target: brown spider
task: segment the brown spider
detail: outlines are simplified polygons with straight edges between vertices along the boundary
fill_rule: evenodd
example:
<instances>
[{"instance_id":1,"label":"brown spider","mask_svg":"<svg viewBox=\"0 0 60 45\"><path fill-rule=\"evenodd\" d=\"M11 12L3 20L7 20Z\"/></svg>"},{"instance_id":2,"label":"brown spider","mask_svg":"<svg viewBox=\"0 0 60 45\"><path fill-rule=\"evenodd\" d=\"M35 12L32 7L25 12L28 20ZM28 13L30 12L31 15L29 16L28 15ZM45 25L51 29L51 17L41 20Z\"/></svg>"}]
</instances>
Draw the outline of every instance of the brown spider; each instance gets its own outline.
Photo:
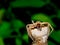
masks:
<instances>
[{"instance_id":1,"label":"brown spider","mask_svg":"<svg viewBox=\"0 0 60 45\"><path fill-rule=\"evenodd\" d=\"M33 41L32 45L48 45L47 42L48 36L52 33L53 29L51 25L47 22L42 22L38 21L34 23L34 21L32 21L32 24L28 24L26 25L27 31L29 36ZM52 29L52 30L51 31L51 29Z\"/></svg>"}]
</instances>

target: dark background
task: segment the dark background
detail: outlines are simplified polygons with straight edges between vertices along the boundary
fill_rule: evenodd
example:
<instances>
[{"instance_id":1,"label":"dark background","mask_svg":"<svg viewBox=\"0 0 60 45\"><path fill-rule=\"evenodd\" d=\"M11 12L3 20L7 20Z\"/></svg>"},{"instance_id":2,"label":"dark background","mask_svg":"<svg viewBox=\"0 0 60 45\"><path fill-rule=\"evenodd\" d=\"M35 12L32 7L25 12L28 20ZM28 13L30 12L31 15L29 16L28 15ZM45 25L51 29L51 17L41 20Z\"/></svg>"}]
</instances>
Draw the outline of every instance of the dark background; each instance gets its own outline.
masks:
<instances>
[{"instance_id":1,"label":"dark background","mask_svg":"<svg viewBox=\"0 0 60 45\"><path fill-rule=\"evenodd\" d=\"M60 5L59 0L28 0L30 1L26 0L3 0L5 1L0 1L0 12L1 12L0 15L3 15L2 20L1 18L2 22L0 25L0 33L1 31L0 36L0 45L28 45L32 43L32 41L28 36L26 29L26 25L31 23L31 20L38 21L38 20L41 21L45 22L46 20L48 22L53 26L54 30L50 36L49 37L48 41L48 45L59 45L60 43L60 35L59 37L60 33L60 8L59 3ZM2 11L1 10L6 10L4 12Z\"/></svg>"}]
</instances>

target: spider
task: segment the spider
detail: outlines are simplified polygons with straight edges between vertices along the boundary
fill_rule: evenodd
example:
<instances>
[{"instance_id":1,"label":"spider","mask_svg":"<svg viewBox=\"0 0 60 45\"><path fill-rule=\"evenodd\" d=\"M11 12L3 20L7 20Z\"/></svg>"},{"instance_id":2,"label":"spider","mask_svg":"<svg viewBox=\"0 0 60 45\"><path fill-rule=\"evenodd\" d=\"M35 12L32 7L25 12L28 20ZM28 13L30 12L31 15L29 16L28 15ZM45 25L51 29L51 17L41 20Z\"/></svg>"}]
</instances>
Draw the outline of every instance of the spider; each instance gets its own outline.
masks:
<instances>
[{"instance_id":1,"label":"spider","mask_svg":"<svg viewBox=\"0 0 60 45\"><path fill-rule=\"evenodd\" d=\"M29 36L33 41L33 44L31 45L48 45L47 42L47 40L49 36L52 32L53 31L53 27L47 22L44 22L36 21L35 24L33 20L32 23L33 24L28 24L26 25L27 31L27 32Z\"/></svg>"}]
</instances>

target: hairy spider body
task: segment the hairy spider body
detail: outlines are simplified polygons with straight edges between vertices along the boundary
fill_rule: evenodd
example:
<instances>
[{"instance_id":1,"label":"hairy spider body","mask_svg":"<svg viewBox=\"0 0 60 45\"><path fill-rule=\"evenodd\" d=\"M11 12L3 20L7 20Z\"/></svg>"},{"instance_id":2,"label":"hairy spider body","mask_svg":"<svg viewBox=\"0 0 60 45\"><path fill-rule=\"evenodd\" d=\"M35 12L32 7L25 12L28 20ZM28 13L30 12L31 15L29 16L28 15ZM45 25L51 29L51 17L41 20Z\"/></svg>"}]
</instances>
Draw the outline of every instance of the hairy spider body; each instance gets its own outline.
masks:
<instances>
[{"instance_id":1,"label":"hairy spider body","mask_svg":"<svg viewBox=\"0 0 60 45\"><path fill-rule=\"evenodd\" d=\"M34 24L29 24L26 26L27 30L29 36L33 41L32 45L48 45L47 40L49 35L53 30L52 26L47 22L41 22L37 21L36 23L32 22ZM50 31L50 29L51 27L52 31Z\"/></svg>"}]
</instances>

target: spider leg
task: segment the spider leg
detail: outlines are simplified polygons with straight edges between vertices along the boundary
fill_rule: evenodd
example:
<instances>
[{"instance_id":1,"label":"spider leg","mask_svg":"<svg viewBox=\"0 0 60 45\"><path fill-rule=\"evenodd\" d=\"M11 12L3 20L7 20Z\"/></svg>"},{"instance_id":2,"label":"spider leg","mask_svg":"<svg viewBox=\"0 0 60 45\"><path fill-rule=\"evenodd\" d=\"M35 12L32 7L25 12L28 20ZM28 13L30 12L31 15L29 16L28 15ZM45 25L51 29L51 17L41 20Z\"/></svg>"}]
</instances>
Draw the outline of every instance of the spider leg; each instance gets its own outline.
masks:
<instances>
[{"instance_id":1,"label":"spider leg","mask_svg":"<svg viewBox=\"0 0 60 45\"><path fill-rule=\"evenodd\" d=\"M40 24L48 24L48 25L51 29L49 36L53 31L54 30L50 23L46 22L44 22Z\"/></svg>"}]
</instances>

